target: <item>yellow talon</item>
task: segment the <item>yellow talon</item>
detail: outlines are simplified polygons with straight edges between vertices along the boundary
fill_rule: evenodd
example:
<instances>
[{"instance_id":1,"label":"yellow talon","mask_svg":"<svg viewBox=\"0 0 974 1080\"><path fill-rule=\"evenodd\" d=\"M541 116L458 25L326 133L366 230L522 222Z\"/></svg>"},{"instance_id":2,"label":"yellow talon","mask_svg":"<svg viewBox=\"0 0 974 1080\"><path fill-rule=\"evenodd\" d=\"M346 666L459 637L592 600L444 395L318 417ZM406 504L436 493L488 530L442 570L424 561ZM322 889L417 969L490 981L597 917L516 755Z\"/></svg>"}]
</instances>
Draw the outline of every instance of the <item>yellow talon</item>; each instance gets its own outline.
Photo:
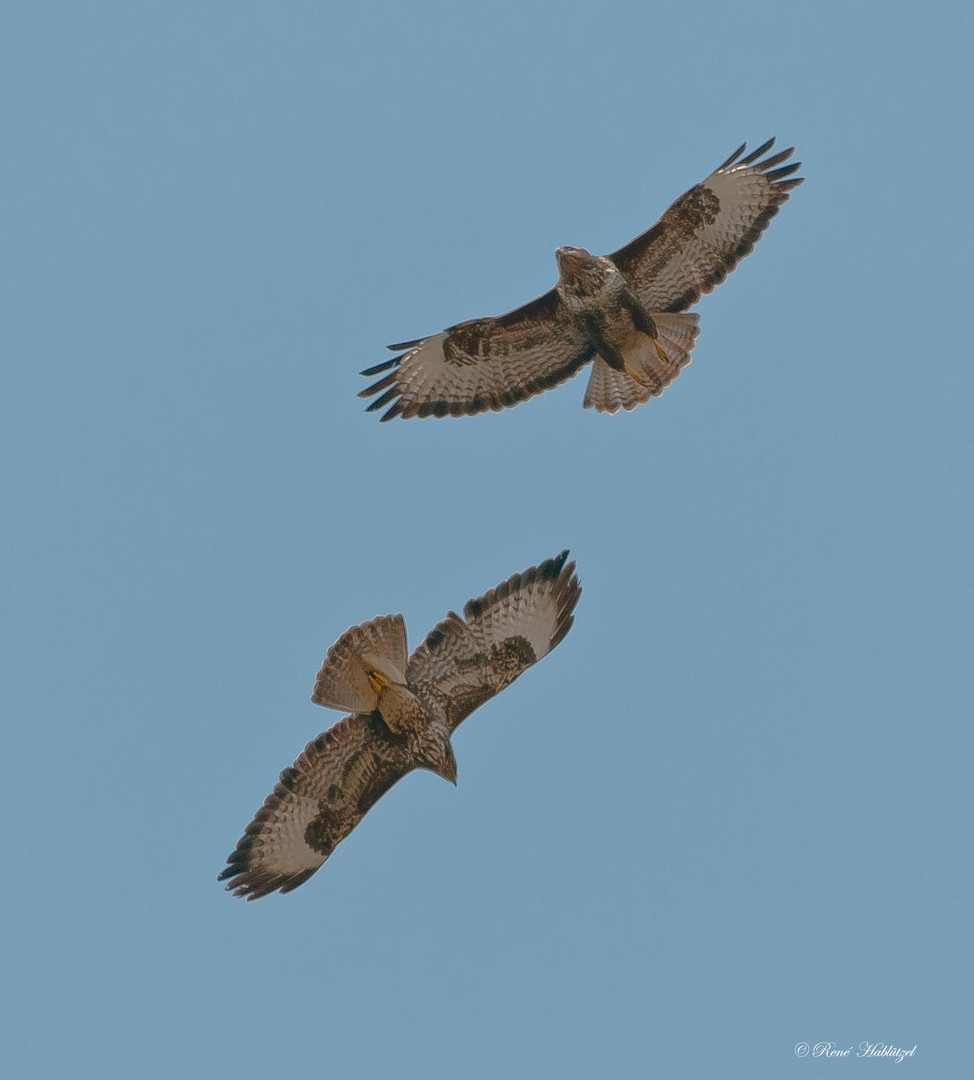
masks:
<instances>
[{"instance_id":1,"label":"yellow talon","mask_svg":"<svg viewBox=\"0 0 974 1080\"><path fill-rule=\"evenodd\" d=\"M626 373L629 374L641 387L646 384L639 374L624 361L623 366Z\"/></svg>"},{"instance_id":2,"label":"yellow talon","mask_svg":"<svg viewBox=\"0 0 974 1080\"><path fill-rule=\"evenodd\" d=\"M381 672L375 671L369 671L367 677L370 688L377 694L381 692L388 684L388 680Z\"/></svg>"},{"instance_id":3,"label":"yellow talon","mask_svg":"<svg viewBox=\"0 0 974 1080\"><path fill-rule=\"evenodd\" d=\"M663 362L669 363L670 359L659 343L658 339L654 339L654 345L658 356Z\"/></svg>"}]
</instances>

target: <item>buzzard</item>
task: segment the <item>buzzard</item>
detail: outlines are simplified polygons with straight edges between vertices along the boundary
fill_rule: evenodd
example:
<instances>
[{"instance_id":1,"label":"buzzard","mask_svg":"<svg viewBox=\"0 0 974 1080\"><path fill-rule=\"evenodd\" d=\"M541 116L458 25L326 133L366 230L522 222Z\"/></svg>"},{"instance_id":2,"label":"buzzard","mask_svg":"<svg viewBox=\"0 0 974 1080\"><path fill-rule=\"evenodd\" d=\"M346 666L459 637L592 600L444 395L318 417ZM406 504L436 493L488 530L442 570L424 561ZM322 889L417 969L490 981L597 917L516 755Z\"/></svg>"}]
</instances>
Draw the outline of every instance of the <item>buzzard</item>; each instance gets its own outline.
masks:
<instances>
[{"instance_id":1,"label":"buzzard","mask_svg":"<svg viewBox=\"0 0 974 1080\"><path fill-rule=\"evenodd\" d=\"M451 610L407 660L406 632L402 615L383 615L350 629L330 648L316 679L311 701L351 713L309 742L292 767L285 769L229 858L219 878L233 894L253 900L278 890L286 894L310 878L384 793L414 768L425 768L456 784L456 762L450 740L452 732L472 712L553 649L570 630L581 586L566 552L514 576L465 605L463 620Z\"/></svg>"},{"instance_id":2,"label":"buzzard","mask_svg":"<svg viewBox=\"0 0 974 1080\"><path fill-rule=\"evenodd\" d=\"M793 147L758 161L775 144L773 138L745 157L744 143L717 170L678 199L649 230L608 256L594 256L578 246L556 249L559 279L553 290L504 315L466 321L437 334L388 347L403 354L361 372L364 376L385 375L358 396L379 395L366 408L371 411L390 406L381 418L470 415L511 406L571 378L585 363L593 364L583 406L612 414L657 397L690 361L700 318L686 310L721 282L749 252L791 191L804 180L791 177L801 163L782 164L793 154Z\"/></svg>"}]
</instances>

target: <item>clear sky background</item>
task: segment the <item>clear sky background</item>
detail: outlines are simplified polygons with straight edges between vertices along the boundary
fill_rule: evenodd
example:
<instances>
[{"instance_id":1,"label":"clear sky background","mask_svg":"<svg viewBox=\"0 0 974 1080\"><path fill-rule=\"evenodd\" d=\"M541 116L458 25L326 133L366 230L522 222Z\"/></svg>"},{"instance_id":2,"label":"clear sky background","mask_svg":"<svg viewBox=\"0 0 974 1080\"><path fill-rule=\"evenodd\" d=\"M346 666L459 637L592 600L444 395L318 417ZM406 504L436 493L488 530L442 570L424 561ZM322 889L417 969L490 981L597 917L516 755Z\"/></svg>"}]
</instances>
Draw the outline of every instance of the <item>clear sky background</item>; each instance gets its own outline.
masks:
<instances>
[{"instance_id":1,"label":"clear sky background","mask_svg":"<svg viewBox=\"0 0 974 1080\"><path fill-rule=\"evenodd\" d=\"M972 449L972 14L959 3L518 3L5 4L0 35L3 543L4 1059L13 1077L800 1077L900 1073L941 1079L971 1075ZM581 410L585 376L501 415L379 424L354 396L387 344L516 306L552 286L558 244L606 252L629 240L746 139L753 147L771 135L797 147L806 180L735 275L699 305L703 325L692 364L658 401L612 418ZM215 876L282 768L337 716L308 702L323 653L346 627L382 612L403 612L413 645L448 609L567 546L585 586L574 630L557 650L458 731L459 788L416 772L383 799L319 874L295 893L248 904L226 895ZM918 1048L904 1063L798 1059L795 1043L831 1041L841 1049L868 1041Z\"/></svg>"}]
</instances>

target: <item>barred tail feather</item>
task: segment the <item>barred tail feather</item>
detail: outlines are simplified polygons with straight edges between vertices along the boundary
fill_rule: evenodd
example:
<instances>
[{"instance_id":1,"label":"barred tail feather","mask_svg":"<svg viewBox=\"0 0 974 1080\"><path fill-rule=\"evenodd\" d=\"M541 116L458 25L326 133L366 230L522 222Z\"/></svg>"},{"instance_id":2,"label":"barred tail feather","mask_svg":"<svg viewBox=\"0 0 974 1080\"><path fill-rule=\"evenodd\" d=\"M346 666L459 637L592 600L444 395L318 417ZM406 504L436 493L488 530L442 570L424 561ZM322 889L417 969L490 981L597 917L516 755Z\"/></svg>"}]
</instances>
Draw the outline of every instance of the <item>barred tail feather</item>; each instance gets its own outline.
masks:
<instances>
[{"instance_id":1,"label":"barred tail feather","mask_svg":"<svg viewBox=\"0 0 974 1080\"><path fill-rule=\"evenodd\" d=\"M652 315L657 335L655 340L644 334L640 334L635 345L622 354L628 371L617 371L596 355L583 405L587 408L593 407L599 412L616 413L620 408L628 410L657 396L676 378L682 368L690 363L690 355L699 331L699 316L695 313L661 313ZM657 343L666 355L666 360L658 354Z\"/></svg>"},{"instance_id":2,"label":"barred tail feather","mask_svg":"<svg viewBox=\"0 0 974 1080\"><path fill-rule=\"evenodd\" d=\"M370 713L378 706L378 692L370 678L375 672L379 672L392 682L404 683L407 660L407 646L404 622L401 615L380 616L347 630L328 651L316 679L311 699L316 704L353 713Z\"/></svg>"},{"instance_id":3,"label":"barred tail feather","mask_svg":"<svg viewBox=\"0 0 974 1080\"><path fill-rule=\"evenodd\" d=\"M624 372L613 370L598 354L594 360L583 404L584 408L594 408L598 411L613 414L621 408L630 410L642 402L649 400L651 394L648 388L639 386L633 378Z\"/></svg>"},{"instance_id":4,"label":"barred tail feather","mask_svg":"<svg viewBox=\"0 0 974 1080\"><path fill-rule=\"evenodd\" d=\"M652 316L656 327L659 340L664 350L677 367L668 381L672 381L679 373L679 369L689 364L691 359L690 354L694 348L699 331L699 315L695 313L660 313Z\"/></svg>"}]
</instances>

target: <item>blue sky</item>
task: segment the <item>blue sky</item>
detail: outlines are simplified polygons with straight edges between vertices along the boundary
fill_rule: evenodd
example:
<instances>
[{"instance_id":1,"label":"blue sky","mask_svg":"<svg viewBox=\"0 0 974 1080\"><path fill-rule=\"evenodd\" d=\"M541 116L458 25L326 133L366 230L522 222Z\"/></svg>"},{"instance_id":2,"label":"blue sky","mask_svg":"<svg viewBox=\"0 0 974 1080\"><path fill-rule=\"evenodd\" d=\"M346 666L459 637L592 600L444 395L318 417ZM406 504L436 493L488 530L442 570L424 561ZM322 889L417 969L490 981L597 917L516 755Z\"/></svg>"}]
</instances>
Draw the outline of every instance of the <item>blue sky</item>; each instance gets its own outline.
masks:
<instances>
[{"instance_id":1,"label":"blue sky","mask_svg":"<svg viewBox=\"0 0 974 1080\"><path fill-rule=\"evenodd\" d=\"M742 3L730 5L564 4L7 4L0 39L3 162L2 287L3 605L5 1057L17 1077L265 1076L274 1071L357 1077L803 1076L893 1068L937 1079L969 1073L972 581L970 296L972 17L965 5ZM631 238L741 143L796 144L806 179L749 259L702 304L695 360L659 401L611 418L581 410L584 377L502 415L378 424L354 396L387 344L518 305L552 285L558 244L608 252ZM567 546L585 586L574 629L559 649L458 731L459 788L417 772L384 798L319 874L295 893L246 904L224 893L215 875L283 766L337 717L307 700L324 651L350 623L401 610L414 645L445 611ZM918 1046L903 1064L798 1059L800 1042Z\"/></svg>"}]
</instances>

